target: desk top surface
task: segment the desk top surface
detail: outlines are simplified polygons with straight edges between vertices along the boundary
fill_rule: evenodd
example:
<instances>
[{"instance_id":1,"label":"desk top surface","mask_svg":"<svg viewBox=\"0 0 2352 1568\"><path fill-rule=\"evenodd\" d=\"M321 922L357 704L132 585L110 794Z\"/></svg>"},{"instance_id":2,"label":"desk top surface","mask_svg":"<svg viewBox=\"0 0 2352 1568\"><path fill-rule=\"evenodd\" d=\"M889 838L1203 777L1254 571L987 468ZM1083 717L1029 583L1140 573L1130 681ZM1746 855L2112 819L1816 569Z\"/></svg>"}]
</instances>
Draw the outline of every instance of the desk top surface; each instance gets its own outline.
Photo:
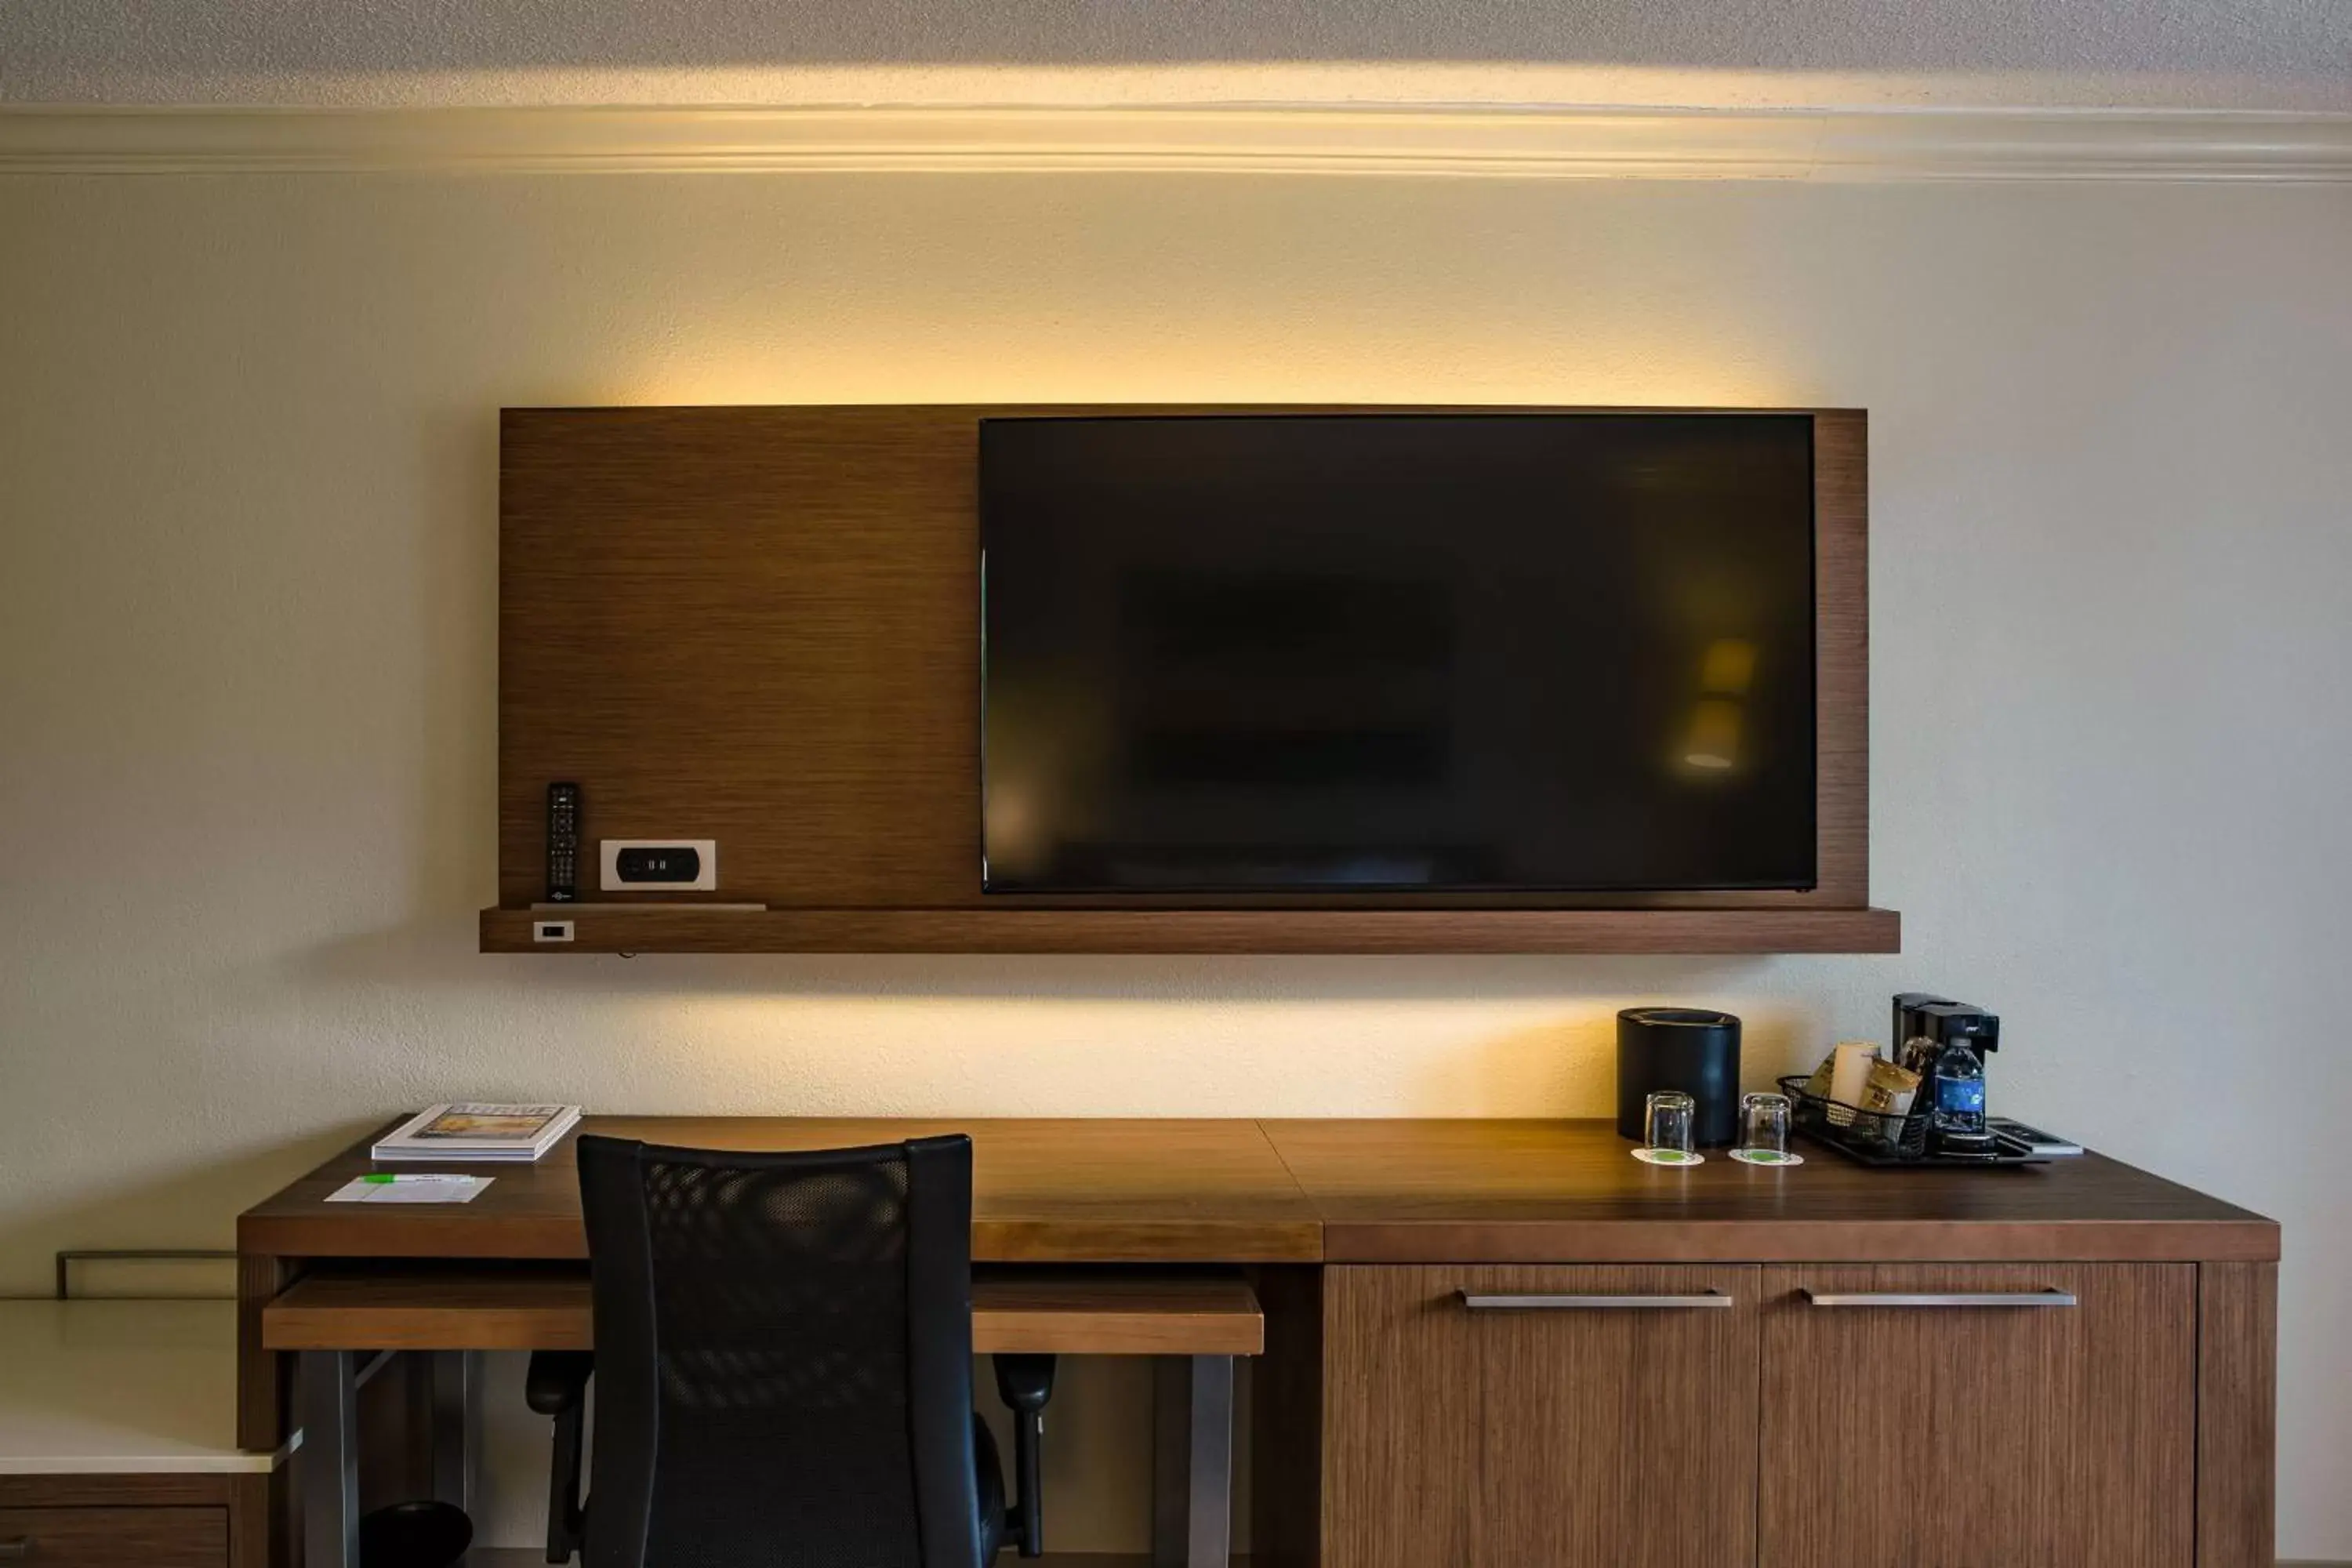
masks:
<instances>
[{"instance_id":1,"label":"desk top surface","mask_svg":"<svg viewBox=\"0 0 2352 1568\"><path fill-rule=\"evenodd\" d=\"M961 1130L975 1140L974 1258L990 1262L1437 1262L2276 1258L2277 1226L2261 1216L2096 1154L2046 1166L1975 1171L1867 1169L1815 1148L1801 1168L1754 1168L1716 1155L1696 1169L1656 1168L1633 1161L1611 1123L1596 1121L1368 1121L1004 1120L590 1117L585 1130L676 1144L751 1150L857 1145ZM325 1195L368 1169L371 1137L242 1215L241 1251L290 1257L582 1258L586 1253L570 1139L532 1166L464 1166L496 1175L488 1189L463 1206L328 1205Z\"/></svg>"},{"instance_id":2,"label":"desk top surface","mask_svg":"<svg viewBox=\"0 0 2352 1568\"><path fill-rule=\"evenodd\" d=\"M236 1304L226 1300L0 1300L0 1475L268 1471L274 1462L269 1453L241 1453L236 1444Z\"/></svg>"}]
</instances>

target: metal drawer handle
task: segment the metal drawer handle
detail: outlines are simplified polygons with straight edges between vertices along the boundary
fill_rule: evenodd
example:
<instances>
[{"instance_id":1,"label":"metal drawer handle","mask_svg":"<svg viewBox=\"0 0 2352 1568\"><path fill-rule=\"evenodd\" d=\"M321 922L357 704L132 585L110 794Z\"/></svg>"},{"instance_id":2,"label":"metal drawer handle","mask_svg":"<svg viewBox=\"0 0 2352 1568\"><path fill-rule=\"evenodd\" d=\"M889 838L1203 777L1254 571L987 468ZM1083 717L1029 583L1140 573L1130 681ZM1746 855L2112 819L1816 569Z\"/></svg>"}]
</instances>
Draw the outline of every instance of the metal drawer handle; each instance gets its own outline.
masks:
<instances>
[{"instance_id":1,"label":"metal drawer handle","mask_svg":"<svg viewBox=\"0 0 2352 1568\"><path fill-rule=\"evenodd\" d=\"M34 1543L33 1538L29 1536L21 1536L0 1542L0 1562L16 1563L26 1562L31 1559Z\"/></svg>"},{"instance_id":2,"label":"metal drawer handle","mask_svg":"<svg viewBox=\"0 0 2352 1568\"><path fill-rule=\"evenodd\" d=\"M1472 1311L1504 1310L1665 1310L1672 1309L1727 1309L1736 1305L1735 1298L1718 1291L1681 1295L1477 1294L1465 1290L1457 1293L1464 1307Z\"/></svg>"},{"instance_id":3,"label":"metal drawer handle","mask_svg":"<svg viewBox=\"0 0 2352 1568\"><path fill-rule=\"evenodd\" d=\"M2038 1291L1967 1293L1823 1293L1801 1289L1800 1292L1811 1306L1827 1308L2074 1308L2079 1304L2075 1294L2053 1289Z\"/></svg>"}]
</instances>

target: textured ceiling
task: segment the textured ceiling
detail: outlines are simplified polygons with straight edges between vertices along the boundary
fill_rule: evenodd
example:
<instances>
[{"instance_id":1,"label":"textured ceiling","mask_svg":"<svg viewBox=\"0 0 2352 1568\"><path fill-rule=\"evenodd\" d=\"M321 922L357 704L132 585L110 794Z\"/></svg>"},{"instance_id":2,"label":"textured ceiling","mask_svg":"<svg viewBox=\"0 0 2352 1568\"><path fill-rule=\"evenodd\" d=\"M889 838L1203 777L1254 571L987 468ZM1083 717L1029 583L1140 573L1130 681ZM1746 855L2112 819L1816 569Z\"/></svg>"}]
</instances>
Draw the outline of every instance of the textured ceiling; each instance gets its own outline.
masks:
<instances>
[{"instance_id":1,"label":"textured ceiling","mask_svg":"<svg viewBox=\"0 0 2352 1568\"><path fill-rule=\"evenodd\" d=\"M0 0L0 99L20 101L331 103L852 100L862 99L1384 98L1547 101L2059 103L2352 109L2352 0Z\"/></svg>"}]
</instances>

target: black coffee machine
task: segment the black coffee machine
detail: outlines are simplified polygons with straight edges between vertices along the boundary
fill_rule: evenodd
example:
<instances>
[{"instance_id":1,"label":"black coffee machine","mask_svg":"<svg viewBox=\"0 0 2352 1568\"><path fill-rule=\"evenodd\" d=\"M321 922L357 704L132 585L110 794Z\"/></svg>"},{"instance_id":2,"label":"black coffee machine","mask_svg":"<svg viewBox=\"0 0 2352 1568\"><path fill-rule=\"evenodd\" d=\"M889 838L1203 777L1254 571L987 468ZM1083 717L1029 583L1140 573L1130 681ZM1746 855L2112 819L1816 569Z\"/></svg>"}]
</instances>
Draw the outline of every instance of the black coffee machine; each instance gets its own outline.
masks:
<instances>
[{"instance_id":1,"label":"black coffee machine","mask_svg":"<svg viewBox=\"0 0 2352 1568\"><path fill-rule=\"evenodd\" d=\"M1893 1045L1900 1066L1920 1075L1919 1094L1926 1097L1931 1114L1930 1141L1937 1153L1952 1158L1993 1158L1999 1153L1997 1139L1986 1124L1982 1068L1986 1058L1999 1047L2000 1022L1998 1016L1974 1005L1924 993L1903 993L1893 997ZM1939 1115L1937 1066L1947 1049L1964 1047L1975 1058L1973 1114Z\"/></svg>"}]
</instances>

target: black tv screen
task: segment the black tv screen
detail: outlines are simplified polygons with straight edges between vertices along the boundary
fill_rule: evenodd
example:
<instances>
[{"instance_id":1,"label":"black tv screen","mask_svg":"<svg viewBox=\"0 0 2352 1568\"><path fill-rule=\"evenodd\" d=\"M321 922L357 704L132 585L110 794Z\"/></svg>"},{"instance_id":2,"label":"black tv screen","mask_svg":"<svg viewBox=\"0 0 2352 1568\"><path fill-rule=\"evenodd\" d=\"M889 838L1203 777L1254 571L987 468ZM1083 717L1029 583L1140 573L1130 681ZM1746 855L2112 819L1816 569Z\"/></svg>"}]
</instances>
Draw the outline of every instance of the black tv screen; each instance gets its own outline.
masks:
<instances>
[{"instance_id":1,"label":"black tv screen","mask_svg":"<svg viewBox=\"0 0 2352 1568\"><path fill-rule=\"evenodd\" d=\"M1811 888L1815 879L1812 421L1803 414L1381 414L989 418L980 424L983 651L983 889L993 893L1559 892Z\"/></svg>"}]
</instances>

